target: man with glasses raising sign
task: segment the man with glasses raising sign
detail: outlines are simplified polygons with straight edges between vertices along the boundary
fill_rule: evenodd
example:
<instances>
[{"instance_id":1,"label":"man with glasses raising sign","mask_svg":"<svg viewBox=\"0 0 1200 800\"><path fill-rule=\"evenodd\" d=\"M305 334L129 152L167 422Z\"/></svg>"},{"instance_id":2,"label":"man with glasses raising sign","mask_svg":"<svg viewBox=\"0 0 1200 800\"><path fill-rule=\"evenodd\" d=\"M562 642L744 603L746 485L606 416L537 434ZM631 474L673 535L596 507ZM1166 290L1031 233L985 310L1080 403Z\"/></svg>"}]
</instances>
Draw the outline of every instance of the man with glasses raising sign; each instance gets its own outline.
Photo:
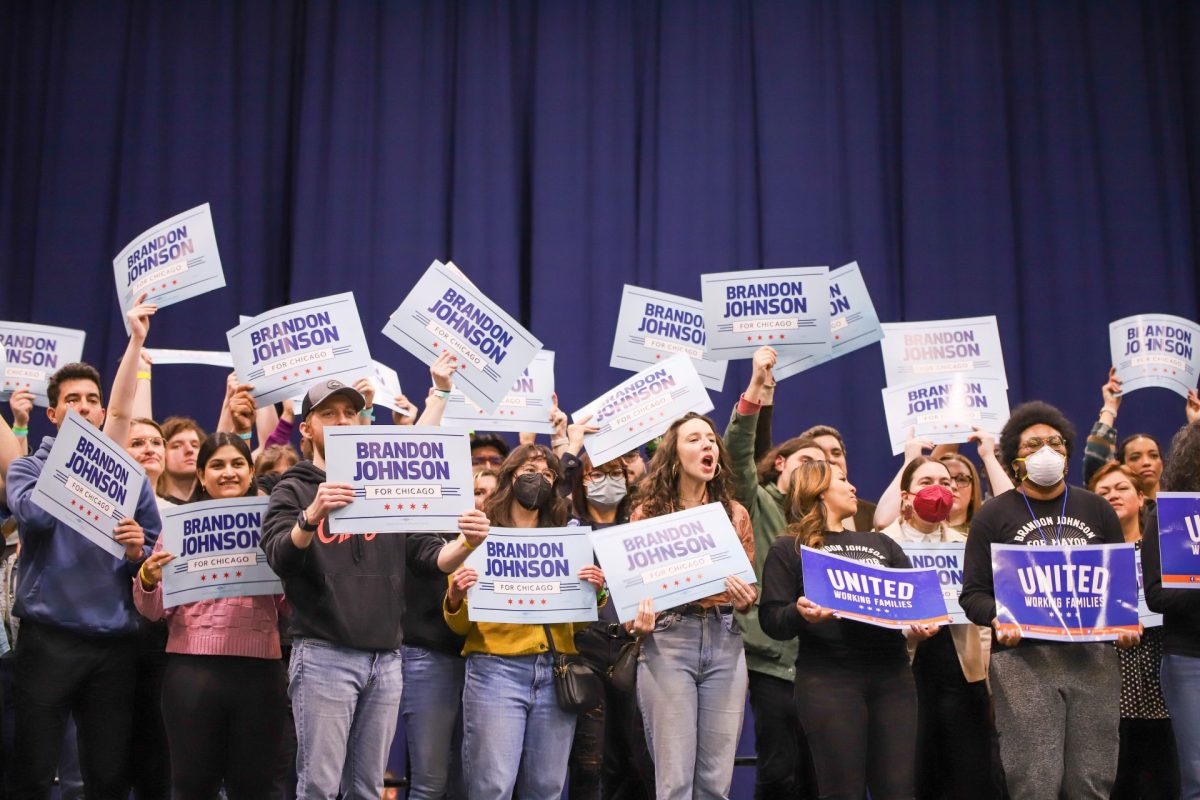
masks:
<instances>
[{"instance_id":1,"label":"man with glasses raising sign","mask_svg":"<svg viewBox=\"0 0 1200 800\"><path fill-rule=\"evenodd\" d=\"M1121 676L1117 654L1107 643L1069 643L1022 639L1020 633L996 634L991 665L991 682L1001 754L1010 795L1016 800L1024 798L1108 798L1114 780L1118 756ZM997 614L991 560L991 544L1058 545L1077 546L1124 542L1121 526L1109 503L1081 487L1067 485L1065 475L1075 437L1074 429L1057 408L1041 402L1028 402L1014 409L1000 436L1001 462L1010 468L1016 487L985 503L972 520L965 552L963 590L959 601L971 622L995 628ZM1135 645L1138 637L1125 637L1117 646Z\"/></svg>"}]
</instances>

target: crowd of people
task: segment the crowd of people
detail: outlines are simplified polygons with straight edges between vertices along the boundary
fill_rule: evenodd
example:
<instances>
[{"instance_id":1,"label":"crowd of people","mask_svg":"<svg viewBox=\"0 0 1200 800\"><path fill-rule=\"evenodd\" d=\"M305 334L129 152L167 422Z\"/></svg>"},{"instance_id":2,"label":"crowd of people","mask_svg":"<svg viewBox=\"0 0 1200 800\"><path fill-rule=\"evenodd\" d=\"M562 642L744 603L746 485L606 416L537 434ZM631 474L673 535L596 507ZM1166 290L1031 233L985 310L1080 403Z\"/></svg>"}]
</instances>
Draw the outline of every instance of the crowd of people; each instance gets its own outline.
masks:
<instances>
[{"instance_id":1,"label":"crowd of people","mask_svg":"<svg viewBox=\"0 0 1200 800\"><path fill-rule=\"evenodd\" d=\"M1189 398L1184 425L1166 449L1144 433L1116 442L1121 385L1112 375L1103 388L1103 410L1084 443L1056 407L1037 401L1016 406L998 439L980 430L971 438L982 472L964 451L909 438L897 477L875 504L857 496L842 435L820 424L774 445L775 351L764 347L753 356L751 378L722 432L710 417L687 413L641 452L594 464L583 444L596 427L552 409L549 446L524 433L516 448L494 434L471 436L475 505L446 533L334 535L328 515L354 501L354 488L326 478L325 429L377 422L372 383L323 381L309 388L299 409L255 406L251 387L230 376L215 433L179 416L155 421L151 364L143 351L155 309L143 302L128 313L131 338L105 400L102 375L86 363L63 366L49 380L47 416L58 427L72 410L123 447L146 472L134 514L112 530L124 558L115 558L39 507L33 493L54 439L27 442L33 396L17 390L0 425L0 491L10 548L5 627L13 725L0 791L13 798L46 798L55 780L92 798L245 798L381 798L388 755L401 718L408 743L409 797L490 800L570 798L728 798L747 697L756 739L756 798L1200 798L1200 593L1162 586L1154 500L1158 490L1200 491L1200 398ZM755 570L757 584L730 577L719 594L666 609L644 599L632 620L618 621L600 566L588 564L576 576L598 598L597 622L523 625L472 621L468 591L480 576L463 563L494 526L509 528L607 527L707 505L721 504ZM1048 643L998 628L990 545L1083 545L1126 542L1142 548L1147 602L1165 624L1109 643ZM805 596L802 545L872 565L910 567L903 544L964 543L963 624L887 629L840 617ZM160 510L171 505L269 495L260 541L283 594L202 600L164 608L162 574L176 556L163 547ZM582 715L563 710L554 693L555 654L577 655L604 679L603 701ZM445 355L430 368L432 386L422 408L399 397L393 424L440 425L455 370ZM627 658L636 658L632 687L615 678ZM1071 462L1081 454L1082 486L1069 481Z\"/></svg>"}]
</instances>

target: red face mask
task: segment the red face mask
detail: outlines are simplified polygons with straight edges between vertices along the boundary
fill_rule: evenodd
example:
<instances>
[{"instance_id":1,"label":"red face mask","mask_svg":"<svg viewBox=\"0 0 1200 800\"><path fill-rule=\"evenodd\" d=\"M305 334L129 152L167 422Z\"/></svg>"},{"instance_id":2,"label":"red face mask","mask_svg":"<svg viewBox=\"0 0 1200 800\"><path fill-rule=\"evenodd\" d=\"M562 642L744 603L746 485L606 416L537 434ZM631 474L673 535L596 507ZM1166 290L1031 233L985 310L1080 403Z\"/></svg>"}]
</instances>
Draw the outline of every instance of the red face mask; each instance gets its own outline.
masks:
<instances>
[{"instance_id":1,"label":"red face mask","mask_svg":"<svg viewBox=\"0 0 1200 800\"><path fill-rule=\"evenodd\" d=\"M941 485L931 485L922 488L915 494L912 502L915 513L923 520L930 523L938 523L948 519L953 506L953 495L950 489Z\"/></svg>"}]
</instances>

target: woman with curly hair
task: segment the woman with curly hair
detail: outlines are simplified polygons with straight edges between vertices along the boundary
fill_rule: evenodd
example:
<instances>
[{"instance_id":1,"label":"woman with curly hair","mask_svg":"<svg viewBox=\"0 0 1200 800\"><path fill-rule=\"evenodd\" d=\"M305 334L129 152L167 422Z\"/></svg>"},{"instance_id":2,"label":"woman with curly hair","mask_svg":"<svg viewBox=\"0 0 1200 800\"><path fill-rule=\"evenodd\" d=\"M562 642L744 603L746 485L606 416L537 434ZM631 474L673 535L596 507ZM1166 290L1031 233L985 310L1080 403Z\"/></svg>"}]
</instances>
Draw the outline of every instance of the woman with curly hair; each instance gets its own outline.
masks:
<instances>
[{"instance_id":1,"label":"woman with curly hair","mask_svg":"<svg viewBox=\"0 0 1200 800\"><path fill-rule=\"evenodd\" d=\"M1172 719L1179 760L1182 798L1200 798L1200 591L1164 587L1162 580L1161 555L1157 517L1150 517L1143 540L1143 572L1147 603L1150 609L1164 614L1163 635L1163 652L1160 675L1162 692ZM1162 490L1173 492L1200 492L1200 422L1193 422L1178 431L1172 439L1167 464L1162 476Z\"/></svg>"},{"instance_id":2,"label":"woman with curly hair","mask_svg":"<svg viewBox=\"0 0 1200 800\"><path fill-rule=\"evenodd\" d=\"M742 640L733 620L733 610L747 611L757 596L754 588L733 575L726 579L724 592L655 613L651 599L643 600L630 627L635 634L644 636L637 674L637 692L655 765L657 797L661 800L728 797L747 690L747 672ZM632 520L655 517L711 503L720 503L730 518L749 559L753 562L753 534L747 509L734 500L729 456L711 418L689 412L671 425L657 449L647 473L638 486Z\"/></svg>"}]
</instances>

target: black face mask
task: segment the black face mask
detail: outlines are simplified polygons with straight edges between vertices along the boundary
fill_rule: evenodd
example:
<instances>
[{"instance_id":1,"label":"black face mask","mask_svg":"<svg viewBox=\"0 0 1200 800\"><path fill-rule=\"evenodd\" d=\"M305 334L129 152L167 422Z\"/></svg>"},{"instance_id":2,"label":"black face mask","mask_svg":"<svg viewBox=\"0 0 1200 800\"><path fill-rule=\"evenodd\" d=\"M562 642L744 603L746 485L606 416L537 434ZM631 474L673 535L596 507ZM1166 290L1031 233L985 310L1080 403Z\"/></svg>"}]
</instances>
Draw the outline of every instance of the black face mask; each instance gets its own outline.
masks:
<instances>
[{"instance_id":1,"label":"black face mask","mask_svg":"<svg viewBox=\"0 0 1200 800\"><path fill-rule=\"evenodd\" d=\"M513 492L518 503L528 510L536 510L542 508L550 500L553 489L552 484L541 475L536 473L528 473L518 476L515 480L513 486Z\"/></svg>"}]
</instances>

